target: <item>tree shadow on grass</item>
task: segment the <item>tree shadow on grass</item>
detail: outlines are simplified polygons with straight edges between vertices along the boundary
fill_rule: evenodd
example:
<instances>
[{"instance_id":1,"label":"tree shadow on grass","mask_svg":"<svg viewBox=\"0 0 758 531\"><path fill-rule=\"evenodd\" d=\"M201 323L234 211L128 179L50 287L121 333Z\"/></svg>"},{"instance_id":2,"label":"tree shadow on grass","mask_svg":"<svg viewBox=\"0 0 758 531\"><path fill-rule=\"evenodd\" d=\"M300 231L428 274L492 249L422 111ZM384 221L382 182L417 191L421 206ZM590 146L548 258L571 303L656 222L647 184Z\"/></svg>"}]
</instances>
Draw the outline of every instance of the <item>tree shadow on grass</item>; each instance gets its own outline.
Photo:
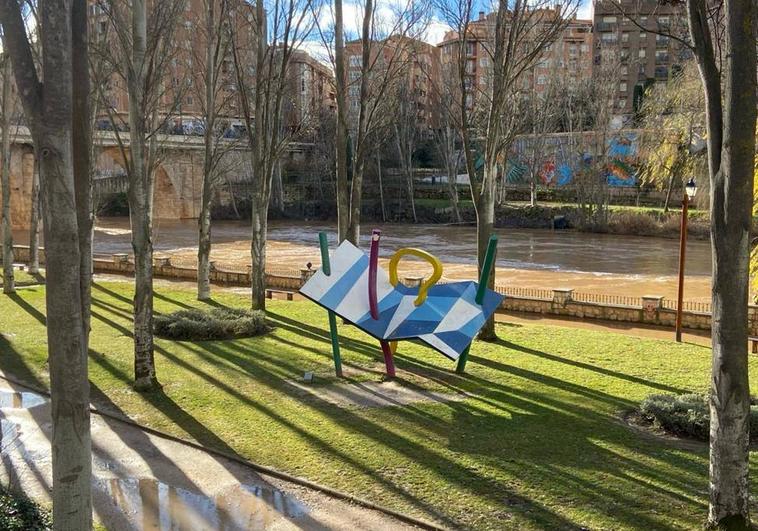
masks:
<instances>
[{"instance_id":1,"label":"tree shadow on grass","mask_svg":"<svg viewBox=\"0 0 758 531\"><path fill-rule=\"evenodd\" d=\"M552 361L563 363L578 368L592 371L607 376L624 380L632 383L644 385L662 391L681 394L689 391L664 384L590 364L570 359L556 355L533 349L502 339L497 339L492 344L519 351L526 354ZM512 368L490 359L477 357L476 362L490 367L496 369L502 368L507 369Z\"/></svg>"},{"instance_id":2,"label":"tree shadow on grass","mask_svg":"<svg viewBox=\"0 0 758 531\"><path fill-rule=\"evenodd\" d=\"M13 293L6 296L27 313L34 318L41 324L46 327L46 316L40 311L29 303L22 297L17 293Z\"/></svg>"}]
</instances>

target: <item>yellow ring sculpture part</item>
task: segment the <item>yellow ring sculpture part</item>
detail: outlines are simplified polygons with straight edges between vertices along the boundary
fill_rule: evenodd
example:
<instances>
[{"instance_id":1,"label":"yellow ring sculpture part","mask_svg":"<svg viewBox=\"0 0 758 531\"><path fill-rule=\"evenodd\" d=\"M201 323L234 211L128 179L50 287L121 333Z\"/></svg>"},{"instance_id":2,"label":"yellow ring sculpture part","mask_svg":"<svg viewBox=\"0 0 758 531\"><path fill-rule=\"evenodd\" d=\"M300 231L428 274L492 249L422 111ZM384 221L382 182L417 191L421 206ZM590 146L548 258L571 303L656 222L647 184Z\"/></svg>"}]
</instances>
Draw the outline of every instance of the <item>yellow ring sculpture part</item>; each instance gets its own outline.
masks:
<instances>
[{"instance_id":1,"label":"yellow ring sculpture part","mask_svg":"<svg viewBox=\"0 0 758 531\"><path fill-rule=\"evenodd\" d=\"M426 299L428 290L441 279L443 268L441 262L433 255L425 251L414 248L402 248L395 253L390 260L389 265L389 277L390 283L395 287L398 283L397 267L400 260L403 256L412 255L423 259L429 262L433 268L433 272L429 279L423 282L419 289L418 295L414 303L415 307L421 305Z\"/></svg>"}]
</instances>

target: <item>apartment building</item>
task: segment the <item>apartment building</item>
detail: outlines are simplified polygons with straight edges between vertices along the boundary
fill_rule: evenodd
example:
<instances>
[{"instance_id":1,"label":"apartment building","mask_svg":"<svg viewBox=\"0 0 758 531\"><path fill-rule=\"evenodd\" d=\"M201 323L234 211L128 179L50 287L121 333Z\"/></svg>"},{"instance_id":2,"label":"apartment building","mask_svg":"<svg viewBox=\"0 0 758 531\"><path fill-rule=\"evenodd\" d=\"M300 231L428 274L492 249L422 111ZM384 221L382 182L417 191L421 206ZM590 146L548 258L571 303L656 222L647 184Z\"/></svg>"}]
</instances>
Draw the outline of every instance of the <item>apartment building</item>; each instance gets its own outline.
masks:
<instances>
[{"instance_id":1,"label":"apartment building","mask_svg":"<svg viewBox=\"0 0 758 531\"><path fill-rule=\"evenodd\" d=\"M668 80L682 62L691 57L690 51L675 39L657 33L663 33L687 39L687 23L685 9L676 3L659 3L654 0L621 0L620 10L616 0L596 0L594 6L594 74L598 82L610 82L618 85L614 102L617 113L630 116L634 109L635 92L639 95L649 83Z\"/></svg>"},{"instance_id":2,"label":"apartment building","mask_svg":"<svg viewBox=\"0 0 758 531\"><path fill-rule=\"evenodd\" d=\"M438 127L439 119L437 99L433 84L439 76L440 68L439 48L420 40L403 36L393 36L385 40L373 42L370 62L373 78L369 84L370 97L374 97L382 88L384 76L390 76L394 80L388 84L384 97L390 97L389 91L395 90L412 100L416 111L420 129L426 134ZM349 109L355 120L360 106L360 90L362 70L362 45L360 40L346 42L345 49Z\"/></svg>"},{"instance_id":3,"label":"apartment building","mask_svg":"<svg viewBox=\"0 0 758 531\"><path fill-rule=\"evenodd\" d=\"M305 123L317 119L322 112L334 112L336 108L336 94L334 84L334 80L331 69L301 49L293 52L290 62L288 86L288 94L285 115L285 124L290 128L296 128Z\"/></svg>"},{"instance_id":4,"label":"apartment building","mask_svg":"<svg viewBox=\"0 0 758 531\"><path fill-rule=\"evenodd\" d=\"M180 5L176 0L154 0L162 2L153 8L165 13L172 4L181 7L172 29L170 55L163 63L163 76L159 110L169 116L165 131L177 134L200 134L204 132L205 64L206 47L205 12L206 0L187 0ZM293 51L288 83L289 90L285 97L285 124L292 126L308 114L315 115L321 105L334 108L334 95L330 70L303 51ZM233 29L240 54L251 65L242 72L252 87L254 71L254 53L253 30L255 22L255 6L243 0L233 0L223 16L224 23ZM240 103L237 96L238 79L230 47L220 66L216 111L218 118L232 133L242 127ZM105 83L105 99L110 109L100 109L100 127L109 128L108 112L120 116L124 124L128 113L128 91L122 76L114 73ZM110 20L97 0L91 0L90 9L91 26L95 37L109 42L114 38Z\"/></svg>"},{"instance_id":5,"label":"apartment building","mask_svg":"<svg viewBox=\"0 0 758 531\"><path fill-rule=\"evenodd\" d=\"M590 77L592 70L592 21L574 17L566 21L566 26L558 35L553 43L546 47L541 57L530 70L523 75L520 89L539 94L544 93L552 80L563 78L568 82ZM491 79L493 44L496 21L496 13L485 14L482 10L475 21L470 22L469 35L465 40L466 72L469 77L466 82L468 90L467 101L473 107L477 92L486 92L491 89ZM456 63L462 40L457 31L450 31L445 34L443 41L439 44L443 72L448 72ZM561 5L548 9L541 9L538 16L543 17L546 24L553 23L557 18L562 16Z\"/></svg>"}]
</instances>

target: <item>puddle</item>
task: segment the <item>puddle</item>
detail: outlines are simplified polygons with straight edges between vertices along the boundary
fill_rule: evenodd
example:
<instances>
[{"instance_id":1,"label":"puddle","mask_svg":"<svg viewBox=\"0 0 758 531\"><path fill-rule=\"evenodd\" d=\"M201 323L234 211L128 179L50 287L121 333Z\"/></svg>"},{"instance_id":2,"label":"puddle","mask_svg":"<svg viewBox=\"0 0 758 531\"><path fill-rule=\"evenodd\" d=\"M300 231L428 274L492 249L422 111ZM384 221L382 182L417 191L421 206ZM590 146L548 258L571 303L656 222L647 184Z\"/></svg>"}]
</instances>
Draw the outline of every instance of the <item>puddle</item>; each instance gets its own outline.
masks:
<instances>
[{"instance_id":1,"label":"puddle","mask_svg":"<svg viewBox=\"0 0 758 531\"><path fill-rule=\"evenodd\" d=\"M278 490L257 486L242 485L231 488L212 498L199 493L167 485L152 479L95 478L92 485L108 496L118 508L137 528L147 530L244 530L265 528L280 518L299 518L308 513L307 507L293 498Z\"/></svg>"},{"instance_id":2,"label":"puddle","mask_svg":"<svg viewBox=\"0 0 758 531\"><path fill-rule=\"evenodd\" d=\"M6 390L0 390L0 408L25 409L29 409L46 403L47 399L44 397L35 393L27 392L18 392Z\"/></svg>"}]
</instances>

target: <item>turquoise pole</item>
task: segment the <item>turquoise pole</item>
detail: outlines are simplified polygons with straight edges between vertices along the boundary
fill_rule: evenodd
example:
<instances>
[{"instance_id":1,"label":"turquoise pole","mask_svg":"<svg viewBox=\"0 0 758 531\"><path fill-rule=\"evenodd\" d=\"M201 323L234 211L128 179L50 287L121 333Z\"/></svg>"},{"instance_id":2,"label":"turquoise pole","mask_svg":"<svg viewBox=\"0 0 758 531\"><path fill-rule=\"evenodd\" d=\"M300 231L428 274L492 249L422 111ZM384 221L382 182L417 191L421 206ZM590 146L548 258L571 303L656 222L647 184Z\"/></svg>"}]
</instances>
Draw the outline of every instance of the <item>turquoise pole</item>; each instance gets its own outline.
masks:
<instances>
[{"instance_id":1,"label":"turquoise pole","mask_svg":"<svg viewBox=\"0 0 758 531\"><path fill-rule=\"evenodd\" d=\"M334 312L328 311L331 341L336 377L342 377L342 372L341 359L336 319ZM322 269L325 275L329 276L331 274L327 236L325 232L319 232L319 240L322 262Z\"/></svg>"},{"instance_id":2,"label":"turquoise pole","mask_svg":"<svg viewBox=\"0 0 758 531\"><path fill-rule=\"evenodd\" d=\"M478 286L475 300L477 304L482 304L486 293L488 281L494 264L498 239L497 235L493 234L489 240L484 262L481 273ZM469 344L459 358L457 364L456 371L459 375L464 373L471 345Z\"/></svg>"}]
</instances>

